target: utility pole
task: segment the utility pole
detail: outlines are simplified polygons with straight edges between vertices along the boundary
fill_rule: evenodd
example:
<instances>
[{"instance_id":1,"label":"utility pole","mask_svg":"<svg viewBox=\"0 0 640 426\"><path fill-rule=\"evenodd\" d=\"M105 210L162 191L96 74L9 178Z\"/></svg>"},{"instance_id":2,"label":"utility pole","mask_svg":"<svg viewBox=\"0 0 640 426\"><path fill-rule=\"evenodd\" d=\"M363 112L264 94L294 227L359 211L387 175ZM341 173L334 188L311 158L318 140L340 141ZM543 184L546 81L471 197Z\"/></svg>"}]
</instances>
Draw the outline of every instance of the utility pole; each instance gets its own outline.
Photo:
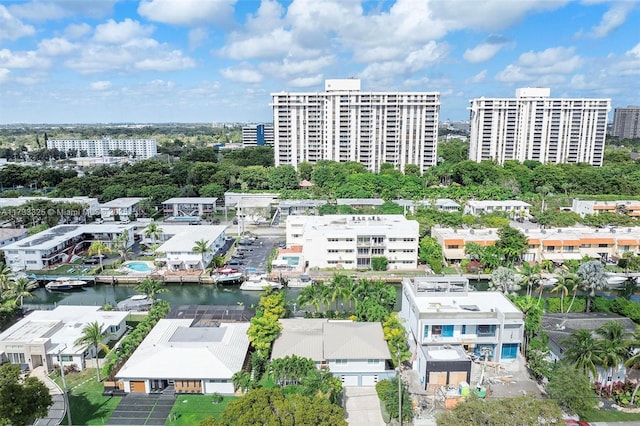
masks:
<instances>
[{"instance_id":1,"label":"utility pole","mask_svg":"<svg viewBox=\"0 0 640 426\"><path fill-rule=\"evenodd\" d=\"M402 385L401 370L400 355L401 351L400 350L400 346L398 346L397 353L397 357L398 379L398 392L399 412L398 416L399 420L399 425L402 426Z\"/></svg>"},{"instance_id":2,"label":"utility pole","mask_svg":"<svg viewBox=\"0 0 640 426\"><path fill-rule=\"evenodd\" d=\"M71 409L69 404L69 400L68 396L64 370L64 365L62 364L61 353L66 348L66 344L64 348L59 349L58 354L58 360L60 364L61 379L63 386L63 398L65 405L67 418L68 422L68 426L73 426L71 415Z\"/></svg>"}]
</instances>

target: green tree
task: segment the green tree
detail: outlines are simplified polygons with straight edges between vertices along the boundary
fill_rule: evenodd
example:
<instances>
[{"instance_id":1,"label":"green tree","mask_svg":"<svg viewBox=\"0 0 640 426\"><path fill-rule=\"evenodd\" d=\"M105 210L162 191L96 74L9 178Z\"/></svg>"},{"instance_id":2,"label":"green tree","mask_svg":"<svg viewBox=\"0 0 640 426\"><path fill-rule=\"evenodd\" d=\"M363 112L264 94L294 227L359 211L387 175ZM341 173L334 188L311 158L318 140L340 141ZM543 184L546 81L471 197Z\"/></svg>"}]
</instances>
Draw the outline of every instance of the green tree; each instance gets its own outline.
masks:
<instances>
[{"instance_id":1,"label":"green tree","mask_svg":"<svg viewBox=\"0 0 640 426\"><path fill-rule=\"evenodd\" d=\"M16 303L19 302L19 307L22 308L23 304L24 297L33 297L31 290L31 283L26 277L20 277L10 283L10 288L2 293L2 297L6 299L14 299Z\"/></svg>"},{"instance_id":2,"label":"green tree","mask_svg":"<svg viewBox=\"0 0 640 426\"><path fill-rule=\"evenodd\" d=\"M14 275L11 269L4 263L0 263L0 290L6 291L10 289L12 280Z\"/></svg>"},{"instance_id":3,"label":"green tree","mask_svg":"<svg viewBox=\"0 0 640 426\"><path fill-rule=\"evenodd\" d=\"M522 276L521 283L527 288L526 295L531 296L533 287L541 278L541 268L539 264L533 264L529 262L524 262L521 267L520 271L519 271Z\"/></svg>"},{"instance_id":4,"label":"green tree","mask_svg":"<svg viewBox=\"0 0 640 426\"><path fill-rule=\"evenodd\" d=\"M591 307L591 303L596 291L607 287L607 281L603 265L600 261L588 261L581 264L578 269L577 274L581 281L582 288L587 292L587 305L586 312L590 312Z\"/></svg>"},{"instance_id":5,"label":"green tree","mask_svg":"<svg viewBox=\"0 0 640 426\"><path fill-rule=\"evenodd\" d=\"M273 167L268 170L268 180L269 188L277 190L288 189L294 189L298 188L298 181L296 169L290 165L282 165L277 167Z\"/></svg>"},{"instance_id":6,"label":"green tree","mask_svg":"<svg viewBox=\"0 0 640 426\"><path fill-rule=\"evenodd\" d=\"M114 241L116 249L119 255L122 262L126 261L127 257L133 252L129 246L129 234L126 232L121 233Z\"/></svg>"},{"instance_id":7,"label":"green tree","mask_svg":"<svg viewBox=\"0 0 640 426\"><path fill-rule=\"evenodd\" d=\"M500 291L507 295L510 292L517 292L520 288L518 280L513 270L509 268L499 267L493 271L490 276L489 289L495 291Z\"/></svg>"},{"instance_id":8,"label":"green tree","mask_svg":"<svg viewBox=\"0 0 640 426\"><path fill-rule=\"evenodd\" d=\"M442 270L444 265L444 258L442 248L435 238L429 236L425 236L420 240L419 249L419 258L420 262L428 264L431 269L435 274L439 274Z\"/></svg>"},{"instance_id":9,"label":"green tree","mask_svg":"<svg viewBox=\"0 0 640 426\"><path fill-rule=\"evenodd\" d=\"M596 334L601 338L597 341L599 353L599 358L603 367L609 369L609 376L613 378L615 370L628 359L629 350L632 344L631 335L625 331L623 324L618 321L608 321L596 330ZM610 381L610 393L613 388L613 380Z\"/></svg>"},{"instance_id":10,"label":"green tree","mask_svg":"<svg viewBox=\"0 0 640 426\"><path fill-rule=\"evenodd\" d=\"M386 271L388 267L388 260L385 256L381 256L379 257L372 257L371 260L371 269L375 271Z\"/></svg>"},{"instance_id":11,"label":"green tree","mask_svg":"<svg viewBox=\"0 0 640 426\"><path fill-rule=\"evenodd\" d=\"M402 362L408 361L411 357L411 352L408 347L405 328L402 324L396 312L391 312L384 320L382 324L384 340L387 342L391 356L392 364L396 367Z\"/></svg>"},{"instance_id":12,"label":"green tree","mask_svg":"<svg viewBox=\"0 0 640 426\"><path fill-rule=\"evenodd\" d=\"M556 402L561 408L569 412L574 413L584 412L593 408L596 401L596 396L587 377L581 372L568 365L561 363L557 363L550 374L546 390L550 398Z\"/></svg>"},{"instance_id":13,"label":"green tree","mask_svg":"<svg viewBox=\"0 0 640 426\"><path fill-rule=\"evenodd\" d=\"M48 389L45 384L35 377L27 377L22 384L20 381L20 367L14 364L6 363L0 366L0 424L5 425L21 426L32 425L35 419L45 417L53 403L53 401Z\"/></svg>"},{"instance_id":14,"label":"green tree","mask_svg":"<svg viewBox=\"0 0 640 426\"><path fill-rule=\"evenodd\" d=\"M561 342L566 348L564 355L564 359L576 369L586 376L595 379L597 378L597 366L601 364L600 353L597 341L590 330L582 329L573 332L565 339Z\"/></svg>"},{"instance_id":15,"label":"green tree","mask_svg":"<svg viewBox=\"0 0 640 426\"><path fill-rule=\"evenodd\" d=\"M204 271L206 267L205 258L206 254L211 253L212 249L211 248L208 240L201 239L197 241L196 240L195 245L192 249L194 253L201 255L201 266Z\"/></svg>"},{"instance_id":16,"label":"green tree","mask_svg":"<svg viewBox=\"0 0 640 426\"><path fill-rule=\"evenodd\" d=\"M528 242L528 238L525 234L518 230L509 226L506 226L498 230L498 234L499 238L496 242L496 247L500 248L509 262L513 263L520 260L523 254L527 251L529 246Z\"/></svg>"},{"instance_id":17,"label":"green tree","mask_svg":"<svg viewBox=\"0 0 640 426\"><path fill-rule=\"evenodd\" d=\"M103 270L103 255L111 252L111 248L106 244L102 241L97 240L92 242L89 247L88 252L89 256L97 255L99 259L100 269Z\"/></svg>"},{"instance_id":18,"label":"green tree","mask_svg":"<svg viewBox=\"0 0 640 426\"><path fill-rule=\"evenodd\" d=\"M96 370L98 383L100 380L100 367L98 363L100 348L107 354L109 352L109 348L103 342L106 336L106 334L102 324L98 323L98 321L94 321L84 326L82 330L82 335L73 344L80 347L85 351L91 348L94 348L97 366Z\"/></svg>"},{"instance_id":19,"label":"green tree","mask_svg":"<svg viewBox=\"0 0 640 426\"><path fill-rule=\"evenodd\" d=\"M145 294L150 300L155 301L156 294L157 295L168 291L165 285L161 282L147 277L135 288L137 292Z\"/></svg>"},{"instance_id":20,"label":"green tree","mask_svg":"<svg viewBox=\"0 0 640 426\"><path fill-rule=\"evenodd\" d=\"M152 244L155 244L162 234L163 231L158 224L154 221L155 222L151 222L145 229L144 232L144 236L152 238Z\"/></svg>"}]
</instances>

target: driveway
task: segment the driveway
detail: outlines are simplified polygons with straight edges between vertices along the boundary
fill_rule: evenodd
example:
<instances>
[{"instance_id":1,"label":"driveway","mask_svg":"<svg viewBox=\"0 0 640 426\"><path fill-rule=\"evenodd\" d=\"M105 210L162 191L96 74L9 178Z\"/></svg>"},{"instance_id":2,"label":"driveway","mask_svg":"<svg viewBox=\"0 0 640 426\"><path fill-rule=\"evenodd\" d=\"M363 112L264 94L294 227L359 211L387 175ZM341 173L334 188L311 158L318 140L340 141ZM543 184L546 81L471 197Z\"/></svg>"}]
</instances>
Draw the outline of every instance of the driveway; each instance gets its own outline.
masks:
<instances>
[{"instance_id":1,"label":"driveway","mask_svg":"<svg viewBox=\"0 0 640 426\"><path fill-rule=\"evenodd\" d=\"M62 390L49 378L44 369L41 365L40 367L35 368L31 375L41 380L49 389L54 404L49 408L48 415L44 418L36 420L34 425L39 426L55 426L60 425L64 417L66 411L64 398L62 394Z\"/></svg>"},{"instance_id":2,"label":"driveway","mask_svg":"<svg viewBox=\"0 0 640 426\"><path fill-rule=\"evenodd\" d=\"M121 426L134 425L165 425L176 399L174 395L161 395L129 394L124 396L109 419L106 425L117 425Z\"/></svg>"},{"instance_id":3,"label":"driveway","mask_svg":"<svg viewBox=\"0 0 640 426\"><path fill-rule=\"evenodd\" d=\"M381 413L380 402L376 392L375 387L345 387L344 392L345 410L347 415L346 420L350 426L386 426Z\"/></svg>"}]
</instances>

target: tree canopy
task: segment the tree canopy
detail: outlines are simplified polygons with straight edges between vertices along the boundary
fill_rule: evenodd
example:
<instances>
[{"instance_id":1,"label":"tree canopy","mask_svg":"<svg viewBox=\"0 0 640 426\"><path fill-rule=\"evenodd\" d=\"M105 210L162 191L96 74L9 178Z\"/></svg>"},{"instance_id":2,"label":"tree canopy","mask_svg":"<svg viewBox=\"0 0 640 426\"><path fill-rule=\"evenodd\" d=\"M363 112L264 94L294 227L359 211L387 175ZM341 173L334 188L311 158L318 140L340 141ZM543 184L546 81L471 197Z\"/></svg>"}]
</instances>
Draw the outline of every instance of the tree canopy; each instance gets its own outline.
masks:
<instances>
[{"instance_id":1,"label":"tree canopy","mask_svg":"<svg viewBox=\"0 0 640 426\"><path fill-rule=\"evenodd\" d=\"M27 377L22 384L20 381L20 366L7 363L0 366L0 424L4 425L23 426L32 424L35 419L44 417L47 415L49 407L53 404L52 398L46 385L38 379L34 377Z\"/></svg>"}]
</instances>

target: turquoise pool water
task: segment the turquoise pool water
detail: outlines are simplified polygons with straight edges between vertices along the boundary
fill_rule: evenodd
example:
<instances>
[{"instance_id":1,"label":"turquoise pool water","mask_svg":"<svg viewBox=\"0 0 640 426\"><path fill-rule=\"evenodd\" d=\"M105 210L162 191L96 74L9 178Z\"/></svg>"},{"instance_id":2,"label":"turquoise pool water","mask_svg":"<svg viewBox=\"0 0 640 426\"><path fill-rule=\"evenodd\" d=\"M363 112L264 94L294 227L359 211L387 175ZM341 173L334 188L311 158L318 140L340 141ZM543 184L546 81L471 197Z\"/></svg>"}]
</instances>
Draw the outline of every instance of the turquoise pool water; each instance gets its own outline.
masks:
<instances>
[{"instance_id":1,"label":"turquoise pool water","mask_svg":"<svg viewBox=\"0 0 640 426\"><path fill-rule=\"evenodd\" d=\"M153 271L154 268L147 263L145 262L130 262L123 265L127 268L137 272L149 272Z\"/></svg>"},{"instance_id":2,"label":"turquoise pool water","mask_svg":"<svg viewBox=\"0 0 640 426\"><path fill-rule=\"evenodd\" d=\"M199 221L200 219L200 217L196 216L180 216L176 217L172 217L171 220L177 222L182 222L182 221L186 222L190 222Z\"/></svg>"}]
</instances>

